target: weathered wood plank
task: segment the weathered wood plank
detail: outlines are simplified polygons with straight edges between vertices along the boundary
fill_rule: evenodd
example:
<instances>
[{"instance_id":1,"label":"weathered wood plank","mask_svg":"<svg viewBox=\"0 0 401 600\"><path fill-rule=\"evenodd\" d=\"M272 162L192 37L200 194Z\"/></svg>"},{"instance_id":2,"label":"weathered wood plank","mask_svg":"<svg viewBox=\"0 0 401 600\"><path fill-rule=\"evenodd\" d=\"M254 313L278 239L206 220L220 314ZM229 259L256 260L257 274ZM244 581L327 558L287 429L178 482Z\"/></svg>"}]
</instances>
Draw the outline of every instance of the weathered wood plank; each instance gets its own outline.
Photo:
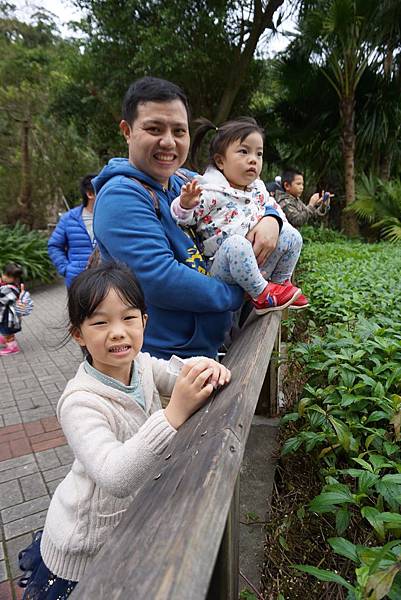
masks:
<instances>
[{"instance_id":1,"label":"weathered wood plank","mask_svg":"<svg viewBox=\"0 0 401 600\"><path fill-rule=\"evenodd\" d=\"M279 312L251 322L229 350L224 362L233 372L232 382L214 397L210 403L184 424L147 482L137 493L126 515L98 556L71 598L95 598L111 600L129 597L150 600L205 600L211 576L223 533L249 430L259 394L267 369L281 317Z\"/></svg>"}]
</instances>

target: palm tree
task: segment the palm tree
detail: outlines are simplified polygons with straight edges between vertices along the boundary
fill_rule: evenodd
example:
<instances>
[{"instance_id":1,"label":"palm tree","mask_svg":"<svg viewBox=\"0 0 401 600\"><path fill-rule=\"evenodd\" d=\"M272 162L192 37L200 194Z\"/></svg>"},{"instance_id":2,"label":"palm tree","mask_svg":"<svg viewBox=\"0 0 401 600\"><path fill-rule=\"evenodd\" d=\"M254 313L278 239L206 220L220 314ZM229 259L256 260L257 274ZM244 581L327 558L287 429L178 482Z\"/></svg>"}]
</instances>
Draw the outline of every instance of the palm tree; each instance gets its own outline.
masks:
<instances>
[{"instance_id":1,"label":"palm tree","mask_svg":"<svg viewBox=\"0 0 401 600\"><path fill-rule=\"evenodd\" d=\"M345 200L347 206L355 200L355 152L356 144L355 121L355 105L356 91L362 76L369 63L374 63L378 60L379 50L376 37L378 9L377 0L305 0L301 14L300 30L310 50L311 59L321 66L326 78L337 94L341 125L341 136L344 174ZM350 235L356 234L358 230L356 221L352 214L346 211L344 215L343 228Z\"/></svg>"}]
</instances>

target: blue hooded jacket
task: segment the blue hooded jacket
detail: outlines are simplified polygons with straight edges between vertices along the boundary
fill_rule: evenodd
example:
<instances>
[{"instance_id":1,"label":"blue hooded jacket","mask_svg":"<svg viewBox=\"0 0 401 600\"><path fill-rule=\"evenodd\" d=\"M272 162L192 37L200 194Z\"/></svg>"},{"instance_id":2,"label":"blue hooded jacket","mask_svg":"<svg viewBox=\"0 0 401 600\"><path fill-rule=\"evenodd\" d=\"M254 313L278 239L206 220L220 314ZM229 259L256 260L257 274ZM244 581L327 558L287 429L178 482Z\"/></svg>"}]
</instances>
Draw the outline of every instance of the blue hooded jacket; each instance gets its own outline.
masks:
<instances>
[{"instance_id":1,"label":"blue hooded jacket","mask_svg":"<svg viewBox=\"0 0 401 600\"><path fill-rule=\"evenodd\" d=\"M62 215L57 225L48 242L48 253L59 274L65 278L65 282L68 288L73 279L86 268L88 260L93 250L93 245L82 218L83 205L81 205L70 210Z\"/></svg>"},{"instance_id":2,"label":"blue hooded jacket","mask_svg":"<svg viewBox=\"0 0 401 600\"><path fill-rule=\"evenodd\" d=\"M170 203L177 197L184 182L181 177L174 175L170 178L168 189L131 165L127 159L113 158L92 182L96 192L96 201L94 213L94 232L103 260L115 259L127 264L138 278L144 291L149 317L145 331L144 350L157 357L168 359L173 354L183 357L202 355L214 358L232 322L232 312L240 308L243 298L243 290L235 285L230 285L206 275L203 259L190 235L177 225L170 214ZM159 201L160 215L156 213L152 194L131 176L153 189Z\"/></svg>"}]
</instances>

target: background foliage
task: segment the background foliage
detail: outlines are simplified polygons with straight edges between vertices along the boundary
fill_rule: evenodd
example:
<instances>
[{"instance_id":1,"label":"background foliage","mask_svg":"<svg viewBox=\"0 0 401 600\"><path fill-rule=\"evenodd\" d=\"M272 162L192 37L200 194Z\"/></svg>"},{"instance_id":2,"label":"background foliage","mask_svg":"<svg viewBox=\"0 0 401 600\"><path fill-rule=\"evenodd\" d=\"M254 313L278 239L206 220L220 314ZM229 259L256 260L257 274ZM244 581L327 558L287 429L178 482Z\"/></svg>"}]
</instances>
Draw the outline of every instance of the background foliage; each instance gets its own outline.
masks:
<instances>
[{"instance_id":1,"label":"background foliage","mask_svg":"<svg viewBox=\"0 0 401 600\"><path fill-rule=\"evenodd\" d=\"M347 228L364 210L359 192L365 177L379 177L383 182L400 178L401 85L401 8L399 0L376 2L357 0L229 0L201 0L169 2L165 0L130 1L74 0L84 16L75 26L76 38L62 38L50 14L40 8L27 24L17 20L11 4L0 1L0 50L3 58L0 67L0 220L6 223L21 220L31 227L43 227L47 221L54 221L58 210L77 200L77 182L84 173L96 171L113 155L125 155L127 149L119 133L120 107L124 91L135 78L148 74L169 78L183 86L191 101L194 118L202 115L218 121L240 114L253 114L267 130L265 176L272 177L288 164L295 164L306 172L308 193L328 187L337 195L331 213L332 224ZM278 24L290 16L297 28L286 51L269 58L270 41ZM359 205L358 211L343 213L343 207L351 201L353 180ZM355 76L350 98L350 76ZM351 163L356 174L348 172Z\"/></svg>"}]
</instances>

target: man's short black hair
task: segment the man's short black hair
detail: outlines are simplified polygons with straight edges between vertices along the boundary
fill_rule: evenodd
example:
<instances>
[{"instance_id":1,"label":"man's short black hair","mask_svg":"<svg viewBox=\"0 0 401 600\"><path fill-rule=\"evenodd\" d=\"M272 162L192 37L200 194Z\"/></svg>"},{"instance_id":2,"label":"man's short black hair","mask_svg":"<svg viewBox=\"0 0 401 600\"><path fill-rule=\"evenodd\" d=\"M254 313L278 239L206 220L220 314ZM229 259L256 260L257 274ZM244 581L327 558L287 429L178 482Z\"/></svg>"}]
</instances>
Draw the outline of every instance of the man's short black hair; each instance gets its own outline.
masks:
<instances>
[{"instance_id":1,"label":"man's short black hair","mask_svg":"<svg viewBox=\"0 0 401 600\"><path fill-rule=\"evenodd\" d=\"M295 178L295 177L300 175L303 176L303 172L298 169L294 167L288 167L282 172L281 179L281 185L284 190L284 183L289 183L287 184L291 185Z\"/></svg>"},{"instance_id":2,"label":"man's short black hair","mask_svg":"<svg viewBox=\"0 0 401 600\"><path fill-rule=\"evenodd\" d=\"M186 110L189 122L190 118L190 112L188 100L183 90L175 84L169 81L159 78L147 76L133 82L128 89L123 100L122 111L122 117L130 126L136 118L138 105L147 102L170 102L178 99L182 102Z\"/></svg>"},{"instance_id":3,"label":"man's short black hair","mask_svg":"<svg viewBox=\"0 0 401 600\"><path fill-rule=\"evenodd\" d=\"M80 183L80 191L82 198L82 203L84 207L86 207L89 201L89 199L86 192L90 192L94 193L94 189L92 183L92 179L93 179L98 175L95 173L85 175L81 180Z\"/></svg>"}]
</instances>

